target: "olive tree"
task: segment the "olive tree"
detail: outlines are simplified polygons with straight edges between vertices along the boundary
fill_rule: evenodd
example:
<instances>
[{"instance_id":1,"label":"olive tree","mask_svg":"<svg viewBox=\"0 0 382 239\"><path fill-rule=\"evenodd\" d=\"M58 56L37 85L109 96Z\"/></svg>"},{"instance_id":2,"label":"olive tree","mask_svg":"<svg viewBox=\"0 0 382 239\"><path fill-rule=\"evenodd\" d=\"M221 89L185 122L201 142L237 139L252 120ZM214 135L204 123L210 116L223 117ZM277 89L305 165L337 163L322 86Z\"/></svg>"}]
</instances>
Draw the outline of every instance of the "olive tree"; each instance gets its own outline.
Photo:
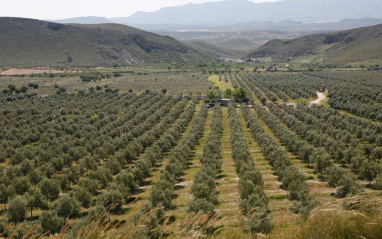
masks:
<instances>
[{"instance_id":1,"label":"olive tree","mask_svg":"<svg viewBox=\"0 0 382 239\"><path fill-rule=\"evenodd\" d=\"M40 183L39 186L41 193L46 197L51 200L57 199L61 190L59 182L55 180L51 179L44 178Z\"/></svg>"},{"instance_id":2,"label":"olive tree","mask_svg":"<svg viewBox=\"0 0 382 239\"><path fill-rule=\"evenodd\" d=\"M28 201L22 196L18 196L8 202L9 206L9 207L7 212L9 220L10 221L16 223L24 221L26 217L26 215L28 208Z\"/></svg>"}]
</instances>

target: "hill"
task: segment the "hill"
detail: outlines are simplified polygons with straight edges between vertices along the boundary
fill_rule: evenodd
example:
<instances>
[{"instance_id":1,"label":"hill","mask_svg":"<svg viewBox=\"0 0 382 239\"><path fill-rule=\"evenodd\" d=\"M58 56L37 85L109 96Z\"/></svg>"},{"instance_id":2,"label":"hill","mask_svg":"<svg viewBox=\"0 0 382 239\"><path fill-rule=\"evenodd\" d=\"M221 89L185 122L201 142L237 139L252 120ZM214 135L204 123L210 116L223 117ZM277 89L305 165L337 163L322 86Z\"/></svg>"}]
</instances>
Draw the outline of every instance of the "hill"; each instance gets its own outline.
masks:
<instances>
[{"instance_id":1,"label":"hill","mask_svg":"<svg viewBox=\"0 0 382 239\"><path fill-rule=\"evenodd\" d=\"M256 49L256 43L253 42L246 39L233 39L223 42L211 42L204 40L196 40L182 41L186 44L193 48L210 55L214 57L225 58L240 57Z\"/></svg>"},{"instance_id":2,"label":"hill","mask_svg":"<svg viewBox=\"0 0 382 239\"><path fill-rule=\"evenodd\" d=\"M216 24L220 25L242 23L248 22L281 21L289 20L307 22L323 22L340 21L347 18L366 18L364 17L378 18L382 18L382 1L378 0L289 0L275 2L253 3L255 2L244 0L234 0L230 1L211 2L200 4L194 4L192 3L181 6L171 7L161 9L155 12L138 12L129 17L115 18L109 19L115 22L137 26L165 24L172 25L187 25L191 26Z\"/></svg>"},{"instance_id":3,"label":"hill","mask_svg":"<svg viewBox=\"0 0 382 239\"><path fill-rule=\"evenodd\" d=\"M236 49L221 45L217 43L211 43L207 41L201 40L192 40L190 41L183 41L183 42L191 47L214 57L223 58L235 57L239 57L246 53L246 51L238 49Z\"/></svg>"},{"instance_id":4,"label":"hill","mask_svg":"<svg viewBox=\"0 0 382 239\"><path fill-rule=\"evenodd\" d=\"M359 62L371 60L382 60L382 24L378 25L331 33L317 34L310 35L291 40L272 40L267 43L253 52L249 56L254 58L271 57L273 61L280 62L291 61L307 61L314 62L337 63Z\"/></svg>"},{"instance_id":5,"label":"hill","mask_svg":"<svg viewBox=\"0 0 382 239\"><path fill-rule=\"evenodd\" d=\"M197 62L211 59L204 54L183 44L171 37L163 36L147 32L123 25L111 24L85 25L67 25L37 20L17 18L0 18L0 50L1 54L0 63L0 67L21 67L44 66L100 66L118 64L124 65L131 64L154 63L171 63L176 62L180 63Z\"/></svg>"},{"instance_id":6,"label":"hill","mask_svg":"<svg viewBox=\"0 0 382 239\"><path fill-rule=\"evenodd\" d=\"M104 17L100 17L89 16L85 17L72 18L56 20L51 20L49 21L63 24L73 23L76 24L98 24L109 23L113 23L113 22Z\"/></svg>"}]
</instances>

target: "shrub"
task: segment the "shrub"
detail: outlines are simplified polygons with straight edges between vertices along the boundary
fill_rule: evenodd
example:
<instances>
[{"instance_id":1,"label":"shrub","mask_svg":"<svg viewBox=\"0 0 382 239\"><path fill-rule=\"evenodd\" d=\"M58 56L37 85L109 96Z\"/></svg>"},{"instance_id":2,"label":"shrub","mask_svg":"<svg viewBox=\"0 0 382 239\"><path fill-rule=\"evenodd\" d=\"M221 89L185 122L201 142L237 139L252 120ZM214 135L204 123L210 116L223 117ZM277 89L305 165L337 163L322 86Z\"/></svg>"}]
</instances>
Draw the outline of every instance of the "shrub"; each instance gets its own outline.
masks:
<instances>
[{"instance_id":1,"label":"shrub","mask_svg":"<svg viewBox=\"0 0 382 239\"><path fill-rule=\"evenodd\" d=\"M67 218L67 217L72 218L78 216L80 208L80 204L79 203L76 199L70 196L66 195L61 197L54 203L53 207L56 209L58 215L62 217Z\"/></svg>"},{"instance_id":2,"label":"shrub","mask_svg":"<svg viewBox=\"0 0 382 239\"><path fill-rule=\"evenodd\" d=\"M49 234L53 234L58 233L63 229L65 221L64 218L59 217L55 211L43 211L39 218L39 222L44 233L45 232L49 232Z\"/></svg>"},{"instance_id":3,"label":"shrub","mask_svg":"<svg viewBox=\"0 0 382 239\"><path fill-rule=\"evenodd\" d=\"M60 185L56 180L44 178L40 183L39 186L41 193L49 199L52 200L57 199L61 190Z\"/></svg>"},{"instance_id":4,"label":"shrub","mask_svg":"<svg viewBox=\"0 0 382 239\"><path fill-rule=\"evenodd\" d=\"M16 223L24 221L26 217L26 215L28 208L28 202L25 198L21 196L18 196L8 202L9 206L9 207L7 211L7 216L8 214L9 221Z\"/></svg>"}]
</instances>

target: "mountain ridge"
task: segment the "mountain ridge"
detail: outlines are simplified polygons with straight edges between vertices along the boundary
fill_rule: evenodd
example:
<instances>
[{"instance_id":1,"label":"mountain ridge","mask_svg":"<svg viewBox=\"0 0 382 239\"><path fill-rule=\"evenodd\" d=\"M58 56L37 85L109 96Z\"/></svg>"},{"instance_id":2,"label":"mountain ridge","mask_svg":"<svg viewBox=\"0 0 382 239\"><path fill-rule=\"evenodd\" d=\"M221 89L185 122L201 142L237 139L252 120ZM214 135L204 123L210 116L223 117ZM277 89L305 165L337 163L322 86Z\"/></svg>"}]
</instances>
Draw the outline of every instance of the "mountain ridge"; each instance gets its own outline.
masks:
<instances>
[{"instance_id":1,"label":"mountain ridge","mask_svg":"<svg viewBox=\"0 0 382 239\"><path fill-rule=\"evenodd\" d=\"M251 1L243 0L241 1L232 1L210 2L199 4L188 4L179 6L163 8L154 12L137 12L129 17L111 18L110 20L123 24L139 24L143 25L164 24L173 24L174 22L178 24L215 24L238 23L258 21L281 21L290 20L306 22L340 21L347 18L363 18L367 17L378 18L382 18L382 2L378 0L365 0L361 1L355 0L289 0L274 2L255 3Z\"/></svg>"}]
</instances>

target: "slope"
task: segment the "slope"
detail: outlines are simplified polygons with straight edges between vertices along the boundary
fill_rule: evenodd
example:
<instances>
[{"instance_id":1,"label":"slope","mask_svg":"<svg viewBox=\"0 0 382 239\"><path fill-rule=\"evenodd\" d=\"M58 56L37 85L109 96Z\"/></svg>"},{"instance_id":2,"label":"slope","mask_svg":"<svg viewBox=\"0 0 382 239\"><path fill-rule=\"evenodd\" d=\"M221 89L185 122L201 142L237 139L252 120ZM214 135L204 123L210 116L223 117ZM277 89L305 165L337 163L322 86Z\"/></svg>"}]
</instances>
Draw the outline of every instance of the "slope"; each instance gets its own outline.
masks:
<instances>
[{"instance_id":1,"label":"slope","mask_svg":"<svg viewBox=\"0 0 382 239\"><path fill-rule=\"evenodd\" d=\"M366 27L331 33L317 34L310 35L291 40L272 40L253 52L249 56L254 58L271 57L275 62L296 61L305 59L309 59L314 62L335 63L340 63L359 62L371 60L382 61L382 24L369 27Z\"/></svg>"},{"instance_id":2,"label":"slope","mask_svg":"<svg viewBox=\"0 0 382 239\"><path fill-rule=\"evenodd\" d=\"M175 62L179 63L198 62L202 60L211 60L211 58L189 47L170 37L162 36L140 30L126 26L114 24L82 25L66 25L36 20L17 18L0 18L0 50L1 54L0 63L0 67L20 67L43 66L104 66L116 64L126 65L131 64L156 63L171 63Z\"/></svg>"},{"instance_id":3,"label":"slope","mask_svg":"<svg viewBox=\"0 0 382 239\"><path fill-rule=\"evenodd\" d=\"M255 49L257 47L253 47L256 45L253 41L249 47L249 44L246 45L241 47L241 45L237 43L236 42L234 46L232 42L231 45L226 44L222 43L218 43L210 41L202 40L191 40L189 41L182 41L186 44L193 48L210 55L214 57L223 58L236 58L244 55L247 54Z\"/></svg>"}]
</instances>

